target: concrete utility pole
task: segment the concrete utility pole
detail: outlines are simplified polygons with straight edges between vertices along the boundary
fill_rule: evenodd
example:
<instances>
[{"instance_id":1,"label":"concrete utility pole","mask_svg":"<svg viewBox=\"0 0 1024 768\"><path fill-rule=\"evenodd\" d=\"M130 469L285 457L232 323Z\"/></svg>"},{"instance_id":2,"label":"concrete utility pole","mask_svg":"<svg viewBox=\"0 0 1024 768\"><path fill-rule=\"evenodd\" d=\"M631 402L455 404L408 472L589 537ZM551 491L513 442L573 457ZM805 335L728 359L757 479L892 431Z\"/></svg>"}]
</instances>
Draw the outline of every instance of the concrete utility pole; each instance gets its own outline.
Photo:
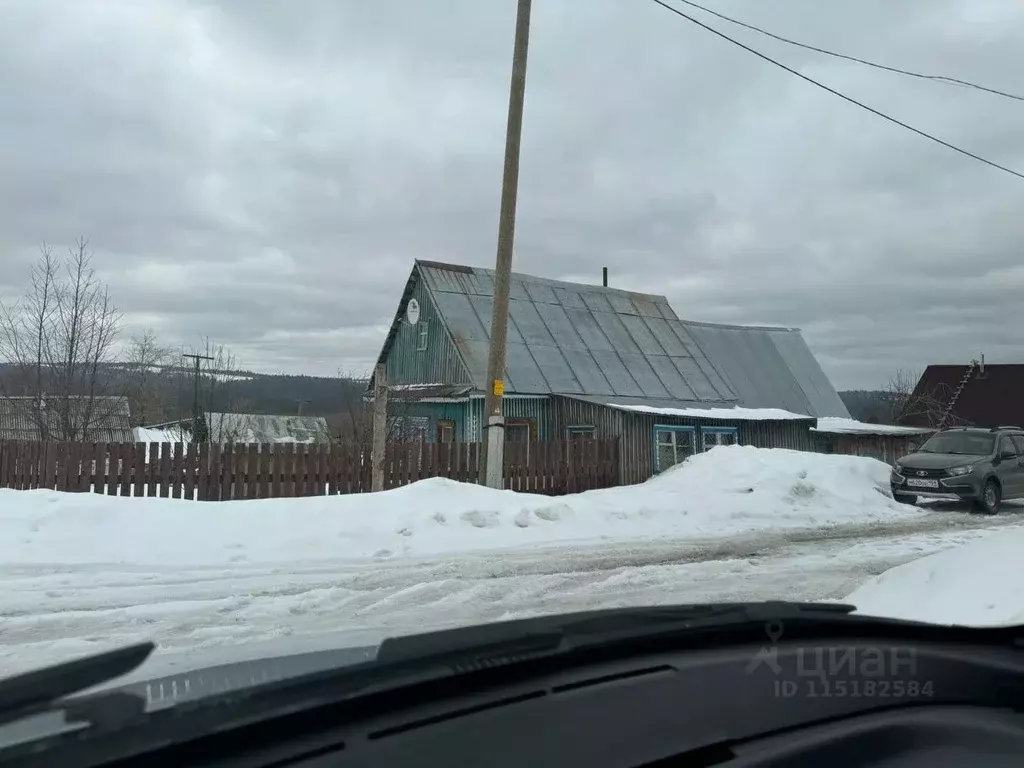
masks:
<instances>
[{"instance_id":1,"label":"concrete utility pole","mask_svg":"<svg viewBox=\"0 0 1024 768\"><path fill-rule=\"evenodd\" d=\"M209 356L194 354L182 354L182 357L194 359L194 389L193 410L192 414L193 418L193 428L192 433L194 441L199 432L198 422L199 420L199 394L200 360L213 360L214 358Z\"/></svg>"},{"instance_id":2,"label":"concrete utility pole","mask_svg":"<svg viewBox=\"0 0 1024 768\"><path fill-rule=\"evenodd\" d=\"M383 363L376 366L374 377L374 387L371 460L371 490L375 492L384 490L384 457L386 445L387 421L387 399L388 393L386 367Z\"/></svg>"},{"instance_id":3,"label":"concrete utility pole","mask_svg":"<svg viewBox=\"0 0 1024 768\"><path fill-rule=\"evenodd\" d=\"M503 487L504 422L502 412L503 380L506 363L507 329L511 268L513 256L521 139L525 93L531 0L518 0L507 126L502 189L500 207L492 316L485 407L483 479L486 485L495 488Z\"/></svg>"}]
</instances>

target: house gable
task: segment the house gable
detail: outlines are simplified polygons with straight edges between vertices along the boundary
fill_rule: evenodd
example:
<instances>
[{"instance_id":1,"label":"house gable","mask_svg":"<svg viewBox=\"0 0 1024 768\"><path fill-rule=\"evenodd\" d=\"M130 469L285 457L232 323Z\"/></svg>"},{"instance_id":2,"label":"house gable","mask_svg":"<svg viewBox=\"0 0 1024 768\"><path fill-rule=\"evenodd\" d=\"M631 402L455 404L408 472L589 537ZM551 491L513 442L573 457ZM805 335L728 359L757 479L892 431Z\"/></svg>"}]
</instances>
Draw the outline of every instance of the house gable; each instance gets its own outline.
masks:
<instances>
[{"instance_id":1,"label":"house gable","mask_svg":"<svg viewBox=\"0 0 1024 768\"><path fill-rule=\"evenodd\" d=\"M417 261L408 280L378 361L386 365L389 386L416 385L470 385L472 380L461 354L444 319L438 311L430 291L424 281ZM414 300L417 306L416 323L409 323L409 305ZM371 374L370 390L374 384Z\"/></svg>"}]
</instances>

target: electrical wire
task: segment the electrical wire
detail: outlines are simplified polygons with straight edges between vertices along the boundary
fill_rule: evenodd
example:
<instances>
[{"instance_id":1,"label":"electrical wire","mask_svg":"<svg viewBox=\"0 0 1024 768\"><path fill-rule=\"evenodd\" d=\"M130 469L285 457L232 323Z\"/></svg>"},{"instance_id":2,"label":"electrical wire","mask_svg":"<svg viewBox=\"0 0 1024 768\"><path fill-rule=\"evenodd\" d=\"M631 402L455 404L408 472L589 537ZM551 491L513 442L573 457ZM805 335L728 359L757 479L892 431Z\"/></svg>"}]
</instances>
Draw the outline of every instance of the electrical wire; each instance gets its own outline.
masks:
<instances>
[{"instance_id":1,"label":"electrical wire","mask_svg":"<svg viewBox=\"0 0 1024 768\"><path fill-rule=\"evenodd\" d=\"M1024 96L1019 95L984 86L970 81L947 76L927 74L890 66L853 56L839 53L790 39L749 23L733 18L690 0L677 0L682 3L710 14L735 25L751 30L781 42L804 49L886 71L916 78L934 81L971 88L999 96L1024 102Z\"/></svg>"},{"instance_id":2,"label":"electrical wire","mask_svg":"<svg viewBox=\"0 0 1024 768\"><path fill-rule=\"evenodd\" d=\"M890 116L874 108L840 92L806 75L715 29L661 0L651 0L656 4L727 41L782 69L791 74L879 117L922 137L972 159L1024 180L1024 174L966 150Z\"/></svg>"}]
</instances>

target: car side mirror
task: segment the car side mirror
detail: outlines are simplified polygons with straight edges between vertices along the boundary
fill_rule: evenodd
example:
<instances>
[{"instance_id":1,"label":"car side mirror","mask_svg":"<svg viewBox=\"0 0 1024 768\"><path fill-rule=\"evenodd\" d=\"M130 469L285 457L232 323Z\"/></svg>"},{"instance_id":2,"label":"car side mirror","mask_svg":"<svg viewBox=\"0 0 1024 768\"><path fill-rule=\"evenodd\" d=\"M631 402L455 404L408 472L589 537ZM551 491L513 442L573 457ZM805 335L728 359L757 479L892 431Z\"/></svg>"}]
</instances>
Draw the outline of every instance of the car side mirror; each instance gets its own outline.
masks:
<instances>
[{"instance_id":1,"label":"car side mirror","mask_svg":"<svg viewBox=\"0 0 1024 768\"><path fill-rule=\"evenodd\" d=\"M1004 460L1009 459L1013 459L1017 457L1017 455L1014 451L1008 450L1002 450L999 454L999 458Z\"/></svg>"}]
</instances>

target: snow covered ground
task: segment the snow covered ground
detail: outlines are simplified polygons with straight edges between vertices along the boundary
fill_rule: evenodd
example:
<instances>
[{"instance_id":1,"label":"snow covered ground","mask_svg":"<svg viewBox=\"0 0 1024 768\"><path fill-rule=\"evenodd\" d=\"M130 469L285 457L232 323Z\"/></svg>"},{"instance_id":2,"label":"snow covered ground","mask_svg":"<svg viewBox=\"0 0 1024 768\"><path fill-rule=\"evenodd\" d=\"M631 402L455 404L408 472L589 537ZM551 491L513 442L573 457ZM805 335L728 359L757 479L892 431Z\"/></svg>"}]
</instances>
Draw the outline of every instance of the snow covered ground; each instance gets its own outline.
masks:
<instances>
[{"instance_id":1,"label":"snow covered ground","mask_svg":"<svg viewBox=\"0 0 1024 768\"><path fill-rule=\"evenodd\" d=\"M1024 624L1024 528L1004 532L998 536L988 536L964 546L934 554L894 568L871 580L849 595L848 599L864 613L943 623L977 625Z\"/></svg>"},{"instance_id":2,"label":"snow covered ground","mask_svg":"<svg viewBox=\"0 0 1024 768\"><path fill-rule=\"evenodd\" d=\"M920 509L898 504L887 495L888 466L871 459L721 446L644 485L555 498L498 491L436 479L385 493L321 498L212 503L0 490L0 675L128 642L150 639L159 642L161 658L183 665L198 652L220 649L231 657L378 641L389 634L548 612L626 605L714 600L839 598L888 568L1024 522L1018 511L991 518L945 509Z\"/></svg>"}]
</instances>

